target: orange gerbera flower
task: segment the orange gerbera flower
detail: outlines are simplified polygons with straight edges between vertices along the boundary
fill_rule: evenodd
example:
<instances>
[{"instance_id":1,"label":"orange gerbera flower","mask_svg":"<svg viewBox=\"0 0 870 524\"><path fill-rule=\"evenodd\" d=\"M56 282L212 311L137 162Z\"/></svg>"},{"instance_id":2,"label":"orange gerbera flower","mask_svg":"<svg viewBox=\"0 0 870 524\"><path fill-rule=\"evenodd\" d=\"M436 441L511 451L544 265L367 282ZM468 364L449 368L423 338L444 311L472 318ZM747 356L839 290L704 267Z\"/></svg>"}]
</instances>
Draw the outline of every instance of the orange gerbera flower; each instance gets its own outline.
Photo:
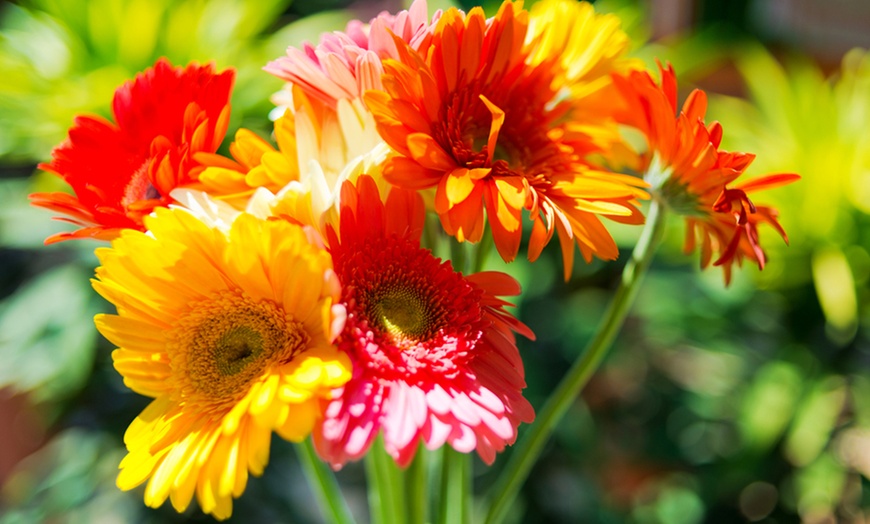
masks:
<instances>
[{"instance_id":1,"label":"orange gerbera flower","mask_svg":"<svg viewBox=\"0 0 870 524\"><path fill-rule=\"evenodd\" d=\"M633 71L624 76L614 75L614 80L626 104L617 115L618 120L640 130L647 138L648 150L638 155L638 165L653 189L654 195L676 212L686 216L687 234L685 250L688 254L695 250L696 238L701 240L701 268L708 267L715 251L719 256L712 264L723 267L726 284L730 282L733 263L741 264L745 257L754 261L763 269L767 259L759 244L758 224L768 223L787 241L786 233L777 220L778 212L773 208L755 205L746 194L790 183L800 178L797 174L772 174L727 187L744 173L756 156L749 153L719 151L723 129L717 121L705 126L704 118L707 106L706 94L700 90L693 90L677 114L677 83L673 67L660 67L661 83L657 83L648 72Z\"/></svg>"},{"instance_id":2,"label":"orange gerbera flower","mask_svg":"<svg viewBox=\"0 0 870 524\"><path fill-rule=\"evenodd\" d=\"M570 104L559 99L558 79L564 75L557 58L530 66L533 44L525 45L530 13L507 1L493 19L487 21L481 8L472 9L467 15L456 9L446 11L418 53L397 38L400 60L384 60L383 91L368 91L364 99L373 113L382 137L398 154L385 164L384 177L395 185L410 189L436 188L435 208L446 231L461 241L479 241L488 221L498 252L507 262L516 258L522 237L522 209L527 210L533 223L528 255L534 261L556 231L562 246L566 278L571 274L575 241L587 262L594 256L612 260L619 254L616 245L598 215L628 223L640 223L644 219L636 207L636 199L645 196L641 180L597 170L583 160L595 147L588 136L570 131L563 121Z\"/></svg>"},{"instance_id":3,"label":"orange gerbera flower","mask_svg":"<svg viewBox=\"0 0 870 524\"><path fill-rule=\"evenodd\" d=\"M226 133L229 117L229 99L234 77L233 69L216 74L214 64L203 66L193 63L184 68L175 68L163 57L155 65L123 85L115 92L112 108L116 124L96 116L78 116L65 142L53 150L51 162L40 164L39 168L60 175L76 193L37 193L30 196L32 204L64 214L60 219L84 227L76 231L57 234L46 239L46 244L77 238L113 239L124 229L143 230L143 218L156 207L171 204L170 191L195 179L195 168L199 165L192 159L195 152L215 152Z\"/></svg>"},{"instance_id":4,"label":"orange gerbera flower","mask_svg":"<svg viewBox=\"0 0 870 524\"><path fill-rule=\"evenodd\" d=\"M200 153L195 157L204 167L194 187L202 187L211 196L225 201L239 209L245 209L250 198L258 187L263 187L275 194L293 180L299 180L299 171L296 159L297 155L296 122L292 112L288 111L274 122L274 137L278 145L277 150L268 142L249 129L241 128L237 130L234 141L230 144L229 149L232 159L215 153Z\"/></svg>"}]
</instances>

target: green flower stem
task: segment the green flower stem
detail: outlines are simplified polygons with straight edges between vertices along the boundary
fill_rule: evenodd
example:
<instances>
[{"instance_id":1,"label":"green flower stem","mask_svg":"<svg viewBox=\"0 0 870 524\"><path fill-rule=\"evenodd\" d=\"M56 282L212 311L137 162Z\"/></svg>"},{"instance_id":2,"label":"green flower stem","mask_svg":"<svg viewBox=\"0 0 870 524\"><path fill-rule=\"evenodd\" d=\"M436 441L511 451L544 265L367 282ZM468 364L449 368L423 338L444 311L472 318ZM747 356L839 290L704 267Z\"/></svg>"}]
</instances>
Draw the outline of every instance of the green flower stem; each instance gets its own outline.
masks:
<instances>
[{"instance_id":1,"label":"green flower stem","mask_svg":"<svg viewBox=\"0 0 870 524\"><path fill-rule=\"evenodd\" d=\"M454 270L466 274L468 270L468 262L467 243L458 241L453 237L449 237L450 249L450 259Z\"/></svg>"},{"instance_id":2,"label":"green flower stem","mask_svg":"<svg viewBox=\"0 0 870 524\"><path fill-rule=\"evenodd\" d=\"M492 233L490 228L485 228L484 233L480 241L476 247L474 260L472 269L471 270L472 273L477 273L482 271L488 256L494 244Z\"/></svg>"},{"instance_id":3,"label":"green flower stem","mask_svg":"<svg viewBox=\"0 0 870 524\"><path fill-rule=\"evenodd\" d=\"M414 459L410 465L405 471L405 483L407 490L406 504L407 508L407 513L410 523L424 523L429 521L428 514L429 505L428 500L428 475L429 451L421 445L418 449Z\"/></svg>"},{"instance_id":4,"label":"green flower stem","mask_svg":"<svg viewBox=\"0 0 870 524\"><path fill-rule=\"evenodd\" d=\"M611 303L594 336L581 356L574 363L515 447L508 462L491 490L491 502L485 523L490 524L501 523L517 493L539 456L544 445L557 424L599 366L619 331L636 296L642 280L662 239L667 212L654 198L651 203L642 234L623 271L621 280Z\"/></svg>"},{"instance_id":5,"label":"green flower stem","mask_svg":"<svg viewBox=\"0 0 870 524\"><path fill-rule=\"evenodd\" d=\"M325 520L339 524L351 524L355 522L343 496L333 473L325 463L317 456L310 438L295 446L305 475L311 488L314 492L323 513Z\"/></svg>"},{"instance_id":6,"label":"green flower stem","mask_svg":"<svg viewBox=\"0 0 870 524\"><path fill-rule=\"evenodd\" d=\"M369 502L371 510L372 522L376 524L404 524L408 522L405 501L405 487L402 472L385 450L383 438L379 436L372 445L365 458L368 484Z\"/></svg>"},{"instance_id":7,"label":"green flower stem","mask_svg":"<svg viewBox=\"0 0 870 524\"><path fill-rule=\"evenodd\" d=\"M443 445L442 450L442 470L440 482L440 507L438 524L465 524L469 523L471 486L471 455L458 452L448 445Z\"/></svg>"}]
</instances>

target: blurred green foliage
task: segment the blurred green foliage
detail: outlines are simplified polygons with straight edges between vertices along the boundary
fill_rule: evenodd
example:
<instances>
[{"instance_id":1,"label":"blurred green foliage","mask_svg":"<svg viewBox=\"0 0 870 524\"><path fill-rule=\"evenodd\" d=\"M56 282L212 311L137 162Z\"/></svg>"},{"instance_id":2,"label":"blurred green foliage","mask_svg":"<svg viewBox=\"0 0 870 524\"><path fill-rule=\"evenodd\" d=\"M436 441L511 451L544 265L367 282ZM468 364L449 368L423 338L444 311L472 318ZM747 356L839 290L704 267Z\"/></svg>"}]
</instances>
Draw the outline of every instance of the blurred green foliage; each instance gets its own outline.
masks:
<instances>
[{"instance_id":1,"label":"blurred green foliage","mask_svg":"<svg viewBox=\"0 0 870 524\"><path fill-rule=\"evenodd\" d=\"M115 522L131 521L136 512L135 501L124 495L112 485L117 469L117 464L123 456L123 449L118 447L113 438L95 431L72 429L57 436L38 454L27 459L19 473L11 478L4 487L5 498L13 500L15 505L0 517L0 524L23 524L54 521L75 522L98 522L108 518Z\"/></svg>"},{"instance_id":2,"label":"blurred green foliage","mask_svg":"<svg viewBox=\"0 0 870 524\"><path fill-rule=\"evenodd\" d=\"M756 45L746 45L737 56L736 64L749 92L749 100L718 96L711 101L711 113L726 122L723 146L730 149L756 151L760 154L752 168L753 172L797 172L803 176L801 183L772 192L764 198L781 210L783 225L790 235L790 248L774 243L767 247L774 260L761 277L764 284L778 287L799 285L813 280L831 337L845 344L855 336L862 312L870 305L867 283L870 278L870 125L870 53L857 49L845 54L841 67L833 77L827 78L816 64L803 57L792 57L784 68L768 51Z\"/></svg>"}]
</instances>

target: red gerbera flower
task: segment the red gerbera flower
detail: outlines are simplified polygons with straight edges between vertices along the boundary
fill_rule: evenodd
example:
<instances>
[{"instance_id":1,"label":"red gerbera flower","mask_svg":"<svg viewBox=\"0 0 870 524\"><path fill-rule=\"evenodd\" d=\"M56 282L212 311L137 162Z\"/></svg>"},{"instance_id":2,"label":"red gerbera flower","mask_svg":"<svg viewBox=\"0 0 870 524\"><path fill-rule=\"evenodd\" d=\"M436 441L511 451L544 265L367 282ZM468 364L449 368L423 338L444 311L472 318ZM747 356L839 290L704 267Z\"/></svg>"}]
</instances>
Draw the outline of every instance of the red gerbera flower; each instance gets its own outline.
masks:
<instances>
[{"instance_id":1,"label":"red gerbera flower","mask_svg":"<svg viewBox=\"0 0 870 524\"><path fill-rule=\"evenodd\" d=\"M226 134L230 111L229 100L235 72L229 69L217 74L213 64L203 66L193 63L184 68L175 68L163 57L156 64L116 90L112 107L115 123L96 116L77 116L65 142L53 150L51 162L40 164L39 168L60 175L71 187L76 195L64 193L37 193L30 196L32 204L67 215L57 218L84 227L76 231L57 234L46 239L46 244L77 238L113 239L123 229L143 230L142 219L158 206L165 206L172 202L169 194L174 188L195 181L197 162L192 159L195 152L215 152Z\"/></svg>"},{"instance_id":2,"label":"red gerbera flower","mask_svg":"<svg viewBox=\"0 0 870 524\"><path fill-rule=\"evenodd\" d=\"M346 327L337 342L351 357L354 367L353 378L330 404L314 436L318 452L335 467L363 456L378 433L382 432L387 450L402 467L410 462L421 440L431 450L447 443L462 453L476 450L484 461L491 464L496 453L515 440L518 423L534 419L532 407L520 394L525 385L523 366L515 344L514 331L533 338L531 331L503 309L509 304L496 296L520 294L519 284L505 273L490 272L464 276L419 245L424 212L421 198L410 191L392 189L385 205L380 201L377 188L371 177L361 177L356 188L348 181L343 185L339 234L332 229L327 230L335 270L342 284L342 301L347 309Z\"/></svg>"}]
</instances>

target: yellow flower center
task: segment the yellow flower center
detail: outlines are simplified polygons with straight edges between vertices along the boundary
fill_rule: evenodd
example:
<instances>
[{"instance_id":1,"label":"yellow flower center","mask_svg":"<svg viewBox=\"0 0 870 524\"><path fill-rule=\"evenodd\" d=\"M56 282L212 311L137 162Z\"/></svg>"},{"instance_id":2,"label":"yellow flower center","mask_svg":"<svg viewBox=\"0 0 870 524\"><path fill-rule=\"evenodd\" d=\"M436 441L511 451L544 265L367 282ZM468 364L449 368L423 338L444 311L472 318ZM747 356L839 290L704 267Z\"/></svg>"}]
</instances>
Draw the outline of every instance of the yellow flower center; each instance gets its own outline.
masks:
<instances>
[{"instance_id":1,"label":"yellow flower center","mask_svg":"<svg viewBox=\"0 0 870 524\"><path fill-rule=\"evenodd\" d=\"M231 407L247 393L251 383L261 376L266 369L272 365L288 361L308 344L309 339L301 324L288 318L280 307L268 300L256 301L240 293L226 291L195 305L179 322L177 327L171 334L168 348L174 377L178 384L179 401L199 405L205 410L222 410Z\"/></svg>"},{"instance_id":2,"label":"yellow flower center","mask_svg":"<svg viewBox=\"0 0 870 524\"><path fill-rule=\"evenodd\" d=\"M222 376L235 375L244 369L246 365L257 360L263 350L263 342L261 334L247 325L233 327L225 332L217 342L213 355L217 369Z\"/></svg>"},{"instance_id":3,"label":"yellow flower center","mask_svg":"<svg viewBox=\"0 0 870 524\"><path fill-rule=\"evenodd\" d=\"M397 341L412 339L417 340L428 338L437 330L429 305L415 290L402 287L391 287L373 301L370 317L380 322L381 327Z\"/></svg>"}]
</instances>

